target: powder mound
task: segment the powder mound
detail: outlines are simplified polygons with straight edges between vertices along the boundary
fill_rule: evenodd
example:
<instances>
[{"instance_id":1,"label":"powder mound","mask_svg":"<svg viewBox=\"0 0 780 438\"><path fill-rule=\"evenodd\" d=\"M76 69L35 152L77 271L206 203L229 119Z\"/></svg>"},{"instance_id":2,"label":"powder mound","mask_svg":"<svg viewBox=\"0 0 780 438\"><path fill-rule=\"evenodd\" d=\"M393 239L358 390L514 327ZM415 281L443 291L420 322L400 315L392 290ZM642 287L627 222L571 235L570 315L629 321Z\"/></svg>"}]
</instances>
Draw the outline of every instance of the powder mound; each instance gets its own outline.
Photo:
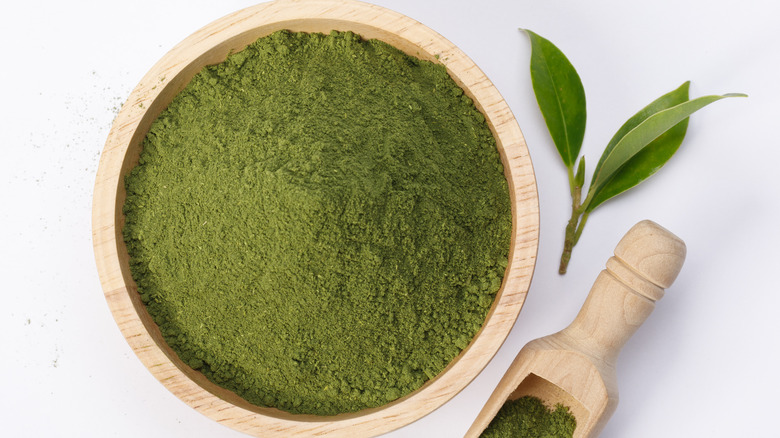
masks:
<instances>
[{"instance_id":1,"label":"powder mound","mask_svg":"<svg viewBox=\"0 0 780 438\"><path fill-rule=\"evenodd\" d=\"M482 325L505 273L511 232L511 213L508 189L494 139L481 113L440 66L411 57L382 42L362 39L352 33L310 34L281 31L259 40L219 64L204 68L158 117L145 138L139 163L126 178L124 238L130 255L131 271L143 301L167 342L185 363L252 403L296 413L331 415L379 406L414 391L437 374L465 348Z\"/></svg>"},{"instance_id":2,"label":"powder mound","mask_svg":"<svg viewBox=\"0 0 780 438\"><path fill-rule=\"evenodd\" d=\"M570 412L569 408L560 404L556 405L554 409L548 409L539 397L525 396L514 400L507 401L502 407L483 433L479 438L572 438L576 425L576 419Z\"/></svg>"}]
</instances>

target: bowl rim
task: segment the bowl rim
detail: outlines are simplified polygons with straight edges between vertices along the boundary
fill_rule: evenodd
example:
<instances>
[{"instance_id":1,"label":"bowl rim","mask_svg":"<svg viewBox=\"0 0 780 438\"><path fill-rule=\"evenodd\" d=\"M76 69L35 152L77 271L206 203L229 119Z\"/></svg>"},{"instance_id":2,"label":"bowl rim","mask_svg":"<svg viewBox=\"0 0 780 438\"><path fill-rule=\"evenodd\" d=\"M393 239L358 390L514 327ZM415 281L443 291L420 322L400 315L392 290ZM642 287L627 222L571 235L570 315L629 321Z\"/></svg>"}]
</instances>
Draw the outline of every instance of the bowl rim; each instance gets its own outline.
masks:
<instances>
[{"instance_id":1,"label":"bowl rim","mask_svg":"<svg viewBox=\"0 0 780 438\"><path fill-rule=\"evenodd\" d=\"M510 332L524 303L536 262L539 227L539 208L535 176L525 140L509 107L483 72L458 48L433 30L406 16L379 6L352 0L278 0L245 8L216 20L184 39L154 65L130 94L114 121L101 156L94 187L92 213L92 237L98 273L105 297L116 323L134 352L151 373L173 394L204 415L231 428L256 436L326 435L331 436L375 436L416 421L444 404L469 384L491 360ZM366 38L380 39L414 56L442 64L485 116L498 145L512 201L512 238L506 275L483 326L470 343L441 373L410 394L380 407L334 416L294 415L272 408L261 408L250 404L231 392L217 386L184 364L167 345L146 311L129 271L129 260L122 236L124 193L124 176L137 162L141 143L152 122L171 100L203 66L218 63L258 38L280 29L304 31L350 30Z\"/></svg>"}]
</instances>

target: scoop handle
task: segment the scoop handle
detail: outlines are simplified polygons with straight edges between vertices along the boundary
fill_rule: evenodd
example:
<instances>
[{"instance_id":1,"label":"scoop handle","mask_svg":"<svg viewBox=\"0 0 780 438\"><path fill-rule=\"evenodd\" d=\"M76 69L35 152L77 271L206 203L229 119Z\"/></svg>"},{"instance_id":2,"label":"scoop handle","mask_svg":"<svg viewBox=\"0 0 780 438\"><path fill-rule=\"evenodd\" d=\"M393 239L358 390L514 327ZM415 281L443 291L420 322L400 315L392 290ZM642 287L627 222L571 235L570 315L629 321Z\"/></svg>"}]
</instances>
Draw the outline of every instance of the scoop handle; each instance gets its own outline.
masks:
<instances>
[{"instance_id":1,"label":"scoop handle","mask_svg":"<svg viewBox=\"0 0 780 438\"><path fill-rule=\"evenodd\" d=\"M613 256L606 262L606 269L599 274L582 308L572 324L560 333L575 348L592 357L613 366L619 352L623 346L654 309L656 301L663 297L665 289L673 283L681 269L686 255L686 246L681 239L654 222L645 219L630 229L617 245Z\"/></svg>"}]
</instances>

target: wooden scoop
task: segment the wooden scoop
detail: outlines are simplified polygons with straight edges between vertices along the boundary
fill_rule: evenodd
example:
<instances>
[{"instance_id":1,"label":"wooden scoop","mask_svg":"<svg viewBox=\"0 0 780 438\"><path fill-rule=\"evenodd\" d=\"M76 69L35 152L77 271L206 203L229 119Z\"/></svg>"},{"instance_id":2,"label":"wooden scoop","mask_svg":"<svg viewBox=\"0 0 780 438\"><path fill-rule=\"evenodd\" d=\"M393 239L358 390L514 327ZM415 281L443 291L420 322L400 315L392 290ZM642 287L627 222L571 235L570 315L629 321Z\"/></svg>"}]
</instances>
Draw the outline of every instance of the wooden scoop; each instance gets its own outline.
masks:
<instances>
[{"instance_id":1,"label":"wooden scoop","mask_svg":"<svg viewBox=\"0 0 780 438\"><path fill-rule=\"evenodd\" d=\"M569 407L577 422L574 438L597 437L617 406L618 398L615 364L620 349L655 308L655 304L677 277L685 258L686 248L683 241L657 224L646 220L633 226L617 245L615 252L597 278L581 310L573 322L562 331L530 342L523 347L466 434L466 438L477 437L483 432L506 401L529 395L538 397L551 407L559 403Z\"/></svg>"}]
</instances>

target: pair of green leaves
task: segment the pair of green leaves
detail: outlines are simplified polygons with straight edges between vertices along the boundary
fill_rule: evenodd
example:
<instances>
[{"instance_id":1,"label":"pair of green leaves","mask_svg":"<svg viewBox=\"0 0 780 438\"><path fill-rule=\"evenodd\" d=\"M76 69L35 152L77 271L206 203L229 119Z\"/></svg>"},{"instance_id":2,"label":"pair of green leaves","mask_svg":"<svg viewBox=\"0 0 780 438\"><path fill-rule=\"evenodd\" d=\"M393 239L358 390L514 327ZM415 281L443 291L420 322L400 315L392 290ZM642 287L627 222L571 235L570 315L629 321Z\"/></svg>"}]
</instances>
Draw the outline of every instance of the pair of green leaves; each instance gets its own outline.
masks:
<instances>
[{"instance_id":1,"label":"pair of green leaves","mask_svg":"<svg viewBox=\"0 0 780 438\"><path fill-rule=\"evenodd\" d=\"M542 114L555 145L568 171L572 201L572 216L567 227L564 248L559 273L564 274L573 247L579 238L589 213L605 201L635 186L653 174L665 164L679 148L686 133L689 116L703 107L726 97L746 96L742 94L711 95L689 100L689 82L655 100L626 121L609 142L594 171L586 196L582 196L585 171L584 156L580 160L575 169L584 137L586 121L586 103L584 89L578 74L564 54L548 40L526 29L531 41L531 76L533 88Z\"/></svg>"}]
</instances>

